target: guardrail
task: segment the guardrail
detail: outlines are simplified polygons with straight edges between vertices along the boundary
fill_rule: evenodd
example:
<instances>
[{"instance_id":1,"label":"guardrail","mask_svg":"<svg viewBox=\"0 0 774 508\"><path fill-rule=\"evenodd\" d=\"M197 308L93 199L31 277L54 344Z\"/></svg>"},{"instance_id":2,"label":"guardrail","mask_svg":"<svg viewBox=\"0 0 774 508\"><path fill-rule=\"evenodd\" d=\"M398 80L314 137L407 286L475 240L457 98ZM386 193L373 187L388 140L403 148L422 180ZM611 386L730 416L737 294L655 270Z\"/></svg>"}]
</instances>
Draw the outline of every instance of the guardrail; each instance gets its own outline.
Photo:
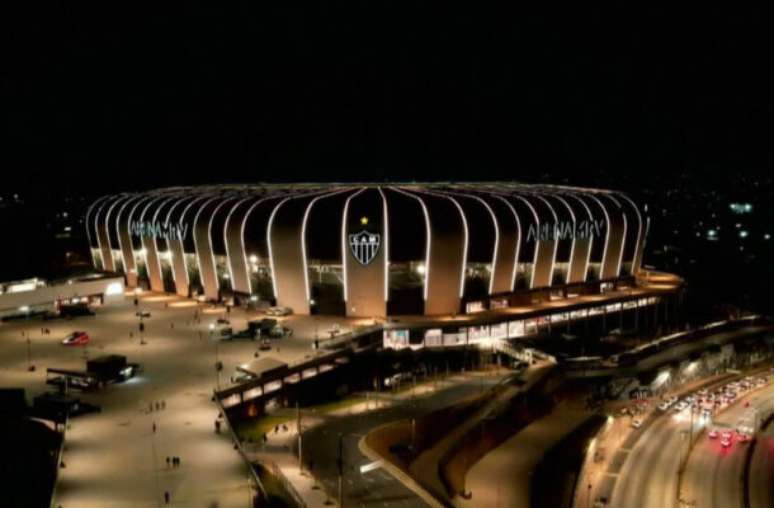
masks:
<instances>
[{"instance_id":1,"label":"guardrail","mask_svg":"<svg viewBox=\"0 0 774 508\"><path fill-rule=\"evenodd\" d=\"M754 315L738 319L711 323L694 329L668 335L642 345L617 355L609 357L595 356L580 357L563 360L564 365L570 370L596 370L622 368L635 366L638 362L654 354L679 345L705 338L715 333L734 331L749 326L759 324L771 325L773 321L763 316Z\"/></svg>"}]
</instances>

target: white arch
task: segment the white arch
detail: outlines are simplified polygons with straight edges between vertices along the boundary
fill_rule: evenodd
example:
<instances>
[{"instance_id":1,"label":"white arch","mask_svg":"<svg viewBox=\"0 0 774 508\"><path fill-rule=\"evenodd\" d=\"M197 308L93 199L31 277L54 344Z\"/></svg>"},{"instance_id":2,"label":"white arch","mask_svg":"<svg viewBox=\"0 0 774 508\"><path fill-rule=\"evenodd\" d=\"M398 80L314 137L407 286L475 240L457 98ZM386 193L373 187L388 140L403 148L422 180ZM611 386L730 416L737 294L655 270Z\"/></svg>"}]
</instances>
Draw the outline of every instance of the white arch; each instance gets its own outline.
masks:
<instances>
[{"instance_id":1,"label":"white arch","mask_svg":"<svg viewBox=\"0 0 774 508\"><path fill-rule=\"evenodd\" d=\"M347 260L348 260L346 244L346 227L348 215L348 211L350 200L364 191L366 188L362 188L346 198L342 216L341 235L341 254L343 278L343 299L345 303L348 301L348 292L347 285L348 281L347 272Z\"/></svg>"},{"instance_id":2,"label":"white arch","mask_svg":"<svg viewBox=\"0 0 774 508\"><path fill-rule=\"evenodd\" d=\"M383 206L383 225L385 241L383 253L384 265L384 301L389 302L389 229L388 206L386 197L381 187L377 187L382 198Z\"/></svg>"},{"instance_id":3,"label":"white arch","mask_svg":"<svg viewBox=\"0 0 774 508\"><path fill-rule=\"evenodd\" d=\"M426 302L428 295L428 284L430 269L431 241L431 227L428 209L425 203L420 197L396 187L392 190L394 190L417 200L420 204L425 217L426 231L426 239L425 270L423 288L423 298Z\"/></svg>"}]
</instances>

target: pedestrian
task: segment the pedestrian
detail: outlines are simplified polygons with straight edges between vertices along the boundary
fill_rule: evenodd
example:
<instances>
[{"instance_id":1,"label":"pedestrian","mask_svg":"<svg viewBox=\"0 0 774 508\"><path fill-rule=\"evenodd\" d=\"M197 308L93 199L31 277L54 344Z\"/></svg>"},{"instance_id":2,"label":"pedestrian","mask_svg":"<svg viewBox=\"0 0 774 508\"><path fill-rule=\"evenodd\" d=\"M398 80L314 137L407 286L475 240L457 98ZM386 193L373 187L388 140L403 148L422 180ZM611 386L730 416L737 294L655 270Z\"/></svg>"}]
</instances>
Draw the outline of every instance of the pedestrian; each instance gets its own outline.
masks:
<instances>
[{"instance_id":1,"label":"pedestrian","mask_svg":"<svg viewBox=\"0 0 774 508\"><path fill-rule=\"evenodd\" d=\"M174 323L172 323L174 322L170 323L170 328L173 329L174 329Z\"/></svg>"},{"instance_id":2,"label":"pedestrian","mask_svg":"<svg viewBox=\"0 0 774 508\"><path fill-rule=\"evenodd\" d=\"M157 400L155 403L155 409L158 410L160 409L160 404Z\"/></svg>"},{"instance_id":3,"label":"pedestrian","mask_svg":"<svg viewBox=\"0 0 774 508\"><path fill-rule=\"evenodd\" d=\"M165 410L165 405L166 407L165 400L162 400L161 402L161 406L162 410Z\"/></svg>"},{"instance_id":4,"label":"pedestrian","mask_svg":"<svg viewBox=\"0 0 774 508\"><path fill-rule=\"evenodd\" d=\"M177 466L179 467L181 465L181 461L180 457L176 457L177 461Z\"/></svg>"},{"instance_id":5,"label":"pedestrian","mask_svg":"<svg viewBox=\"0 0 774 508\"><path fill-rule=\"evenodd\" d=\"M167 490L166 492L165 490L164 495L165 504L169 504L170 500L170 494Z\"/></svg>"},{"instance_id":6,"label":"pedestrian","mask_svg":"<svg viewBox=\"0 0 774 508\"><path fill-rule=\"evenodd\" d=\"M166 457L166 463L168 469L170 466L171 460L169 456Z\"/></svg>"},{"instance_id":7,"label":"pedestrian","mask_svg":"<svg viewBox=\"0 0 774 508\"><path fill-rule=\"evenodd\" d=\"M152 432L155 433L156 431L156 424L157 423L153 422L152 427Z\"/></svg>"},{"instance_id":8,"label":"pedestrian","mask_svg":"<svg viewBox=\"0 0 774 508\"><path fill-rule=\"evenodd\" d=\"M278 434L279 432L279 424L275 425L275 434Z\"/></svg>"},{"instance_id":9,"label":"pedestrian","mask_svg":"<svg viewBox=\"0 0 774 508\"><path fill-rule=\"evenodd\" d=\"M153 411L153 406L152 402L149 402L149 408L148 406L149 412L151 412Z\"/></svg>"}]
</instances>

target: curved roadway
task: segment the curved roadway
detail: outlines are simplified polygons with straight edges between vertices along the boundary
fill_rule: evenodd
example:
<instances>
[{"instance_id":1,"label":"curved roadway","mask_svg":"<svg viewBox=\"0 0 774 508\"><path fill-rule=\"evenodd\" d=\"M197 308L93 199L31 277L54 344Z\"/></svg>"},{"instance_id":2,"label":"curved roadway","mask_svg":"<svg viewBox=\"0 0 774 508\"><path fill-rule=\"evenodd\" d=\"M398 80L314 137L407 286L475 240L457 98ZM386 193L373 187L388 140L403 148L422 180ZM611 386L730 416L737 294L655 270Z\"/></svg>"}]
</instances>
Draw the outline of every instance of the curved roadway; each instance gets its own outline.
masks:
<instances>
[{"instance_id":1,"label":"curved roadway","mask_svg":"<svg viewBox=\"0 0 774 508\"><path fill-rule=\"evenodd\" d=\"M720 439L710 439L705 432L695 438L695 446L690 454L681 485L681 498L685 503L678 503L677 493L680 464L688 450L688 436L691 426L689 410L678 413L670 410L664 413L658 412L638 430L633 430L631 435L617 452L621 456L616 480L610 498L610 506L622 508L638 507L645 508L660 508L677 506L726 507L742 506L742 490L741 479L744 465L745 447L750 446L735 439L731 447L725 450L720 444ZM774 410L774 382L745 394L733 405L717 414L711 427L734 429L747 410L742 402L750 400L750 407L757 407L763 416ZM756 475L754 470L750 481L754 492L767 480L767 475ZM695 433L702 429L697 417L693 423Z\"/></svg>"}]
</instances>

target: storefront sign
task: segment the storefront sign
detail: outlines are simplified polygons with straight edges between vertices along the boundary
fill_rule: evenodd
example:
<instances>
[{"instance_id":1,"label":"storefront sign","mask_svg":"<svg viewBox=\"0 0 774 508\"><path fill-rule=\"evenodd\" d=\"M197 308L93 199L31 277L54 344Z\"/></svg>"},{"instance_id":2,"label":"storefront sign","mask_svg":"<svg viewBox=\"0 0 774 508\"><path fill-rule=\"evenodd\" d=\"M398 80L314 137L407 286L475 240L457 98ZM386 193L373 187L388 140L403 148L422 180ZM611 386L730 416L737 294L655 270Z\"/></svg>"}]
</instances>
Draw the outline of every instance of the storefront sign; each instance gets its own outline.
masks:
<instances>
[{"instance_id":1,"label":"storefront sign","mask_svg":"<svg viewBox=\"0 0 774 508\"><path fill-rule=\"evenodd\" d=\"M601 236L605 225L605 221L601 219L597 220L586 220L575 223L568 221L556 223L548 223L537 225L531 224L528 230L527 241L553 241L567 239L582 239Z\"/></svg>"},{"instance_id":2,"label":"storefront sign","mask_svg":"<svg viewBox=\"0 0 774 508\"><path fill-rule=\"evenodd\" d=\"M129 230L132 235L140 237L159 239L176 239L181 241L185 239L187 234L188 228L187 224L178 224L156 221L152 222L142 221L131 221Z\"/></svg>"}]
</instances>

